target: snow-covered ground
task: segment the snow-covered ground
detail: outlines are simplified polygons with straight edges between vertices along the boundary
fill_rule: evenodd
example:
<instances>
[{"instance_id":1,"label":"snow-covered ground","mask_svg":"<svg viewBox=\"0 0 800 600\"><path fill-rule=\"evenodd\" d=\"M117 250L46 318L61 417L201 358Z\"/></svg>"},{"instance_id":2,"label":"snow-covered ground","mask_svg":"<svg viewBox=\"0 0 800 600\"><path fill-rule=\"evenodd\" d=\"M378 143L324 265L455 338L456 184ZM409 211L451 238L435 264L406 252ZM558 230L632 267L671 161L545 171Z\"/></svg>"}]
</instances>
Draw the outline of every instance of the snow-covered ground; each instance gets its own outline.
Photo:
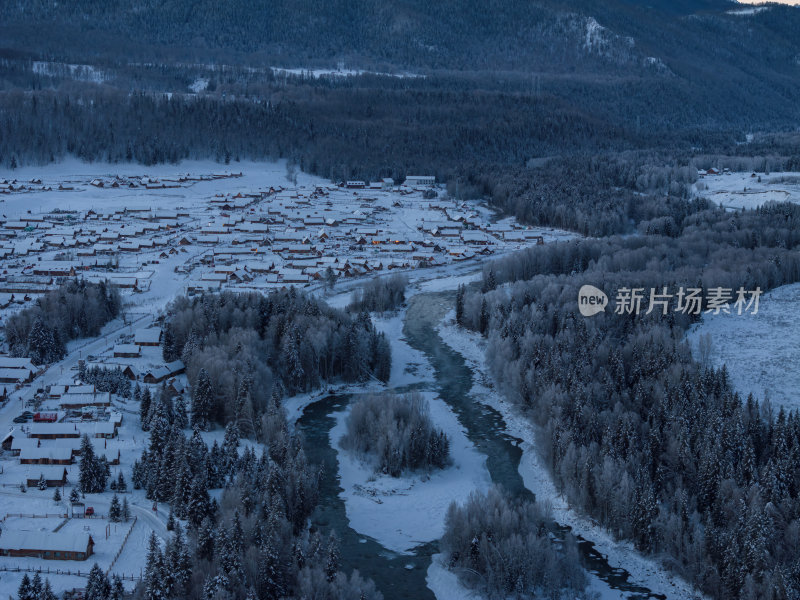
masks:
<instances>
[{"instance_id":1,"label":"snow-covered ground","mask_svg":"<svg viewBox=\"0 0 800 600\"><path fill-rule=\"evenodd\" d=\"M444 518L449 505L454 501L463 503L473 490L486 491L491 487L491 478L485 464L486 457L477 451L448 405L433 393L423 393L429 403L430 416L435 426L443 430L449 438L452 465L445 469L432 471L429 475L422 473L406 474L398 478L374 473L372 466L360 460L340 447L340 441L346 432L346 420L350 412L349 408L336 414L336 424L330 431L331 444L336 449L342 493L350 525L355 531L373 538L390 551L409 552L417 545L439 539L444 534Z\"/></svg>"},{"instance_id":2,"label":"snow-covered ground","mask_svg":"<svg viewBox=\"0 0 800 600\"><path fill-rule=\"evenodd\" d=\"M643 586L672 600L693 599L703 597L690 584L670 573L653 559L642 556L629 542L615 540L608 531L578 514L569 506L565 498L557 490L535 447L536 430L531 421L506 399L497 389L485 361L486 342L481 336L458 327L454 323L454 312L450 311L437 329L444 342L455 351L462 355L472 371L475 382L470 393L477 400L497 410L504 418L507 433L523 440L520 446L522 453L519 468L525 486L536 496L537 500L549 504L556 522L571 527L574 533L594 542L596 550L603 554L612 568L623 568L631 574L631 583ZM624 593L612 589L595 575L590 573L590 591L596 592L602 599L617 599L627 597ZM435 581L440 581L442 565L432 565L428 575Z\"/></svg>"},{"instance_id":3,"label":"snow-covered ground","mask_svg":"<svg viewBox=\"0 0 800 600\"><path fill-rule=\"evenodd\" d=\"M432 561L426 575L426 582L429 589L431 589L438 600L481 600L482 596L475 591L468 588L461 583L457 575L448 569L443 563L443 554L436 554L432 556Z\"/></svg>"},{"instance_id":4,"label":"snow-covered ground","mask_svg":"<svg viewBox=\"0 0 800 600\"><path fill-rule=\"evenodd\" d=\"M317 79L321 77L350 77L360 75L374 75L387 77L410 78L425 77L424 75L407 72L390 73L370 71L358 69L352 69L343 67L335 68L294 68L272 67L271 69L276 75L283 74L298 76L310 79Z\"/></svg>"},{"instance_id":5,"label":"snow-covered ground","mask_svg":"<svg viewBox=\"0 0 800 600\"><path fill-rule=\"evenodd\" d=\"M700 338L710 334L711 344L708 358L715 367L726 365L729 377L737 391L745 398L751 393L757 400L762 401L767 397L775 411L781 406L788 410L800 409L800 370L796 369L800 361L800 321L797 317L800 310L800 283L778 287L761 296L758 314L708 314L687 333L696 360L704 359L700 352Z\"/></svg>"},{"instance_id":6,"label":"snow-covered ground","mask_svg":"<svg viewBox=\"0 0 800 600\"><path fill-rule=\"evenodd\" d=\"M754 209L769 201L800 203L800 173L791 172L766 175L762 173L754 175L750 172L736 172L717 175L708 175L700 179L695 186L695 195L704 197L718 205L730 209Z\"/></svg>"}]
</instances>

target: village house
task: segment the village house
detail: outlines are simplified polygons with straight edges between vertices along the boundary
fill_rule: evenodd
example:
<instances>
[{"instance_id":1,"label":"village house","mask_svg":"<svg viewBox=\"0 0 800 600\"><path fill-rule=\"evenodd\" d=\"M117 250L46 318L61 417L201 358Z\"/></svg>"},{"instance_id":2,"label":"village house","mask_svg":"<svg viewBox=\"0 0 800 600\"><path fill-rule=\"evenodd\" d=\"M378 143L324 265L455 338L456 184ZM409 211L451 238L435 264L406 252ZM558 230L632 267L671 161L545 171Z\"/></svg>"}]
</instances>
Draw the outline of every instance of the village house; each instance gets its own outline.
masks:
<instances>
[{"instance_id":1,"label":"village house","mask_svg":"<svg viewBox=\"0 0 800 600\"><path fill-rule=\"evenodd\" d=\"M23 481L27 487L37 487L39 483L43 478L48 487L64 487L67 483L68 472L66 467L61 465L32 465L26 469L23 475ZM0 538L0 547L2 547L2 539L8 533L4 531Z\"/></svg>"},{"instance_id":2,"label":"village house","mask_svg":"<svg viewBox=\"0 0 800 600\"><path fill-rule=\"evenodd\" d=\"M94 542L91 535L85 531L80 533L36 531L4 530L0 540L0 556L19 557L29 557L53 560L86 560L93 554Z\"/></svg>"},{"instance_id":3,"label":"village house","mask_svg":"<svg viewBox=\"0 0 800 600\"><path fill-rule=\"evenodd\" d=\"M28 429L28 434L30 438L47 439L74 438L80 438L81 434L76 424L72 423L32 423Z\"/></svg>"},{"instance_id":4,"label":"village house","mask_svg":"<svg viewBox=\"0 0 800 600\"><path fill-rule=\"evenodd\" d=\"M20 464L59 465L68 465L73 463L73 451L69 448L63 448L47 446L41 446L39 447L22 449L19 456Z\"/></svg>"},{"instance_id":5,"label":"village house","mask_svg":"<svg viewBox=\"0 0 800 600\"><path fill-rule=\"evenodd\" d=\"M434 176L430 176L408 175L405 180L404 185L408 187L429 186L434 185L436 181Z\"/></svg>"},{"instance_id":6,"label":"village house","mask_svg":"<svg viewBox=\"0 0 800 600\"><path fill-rule=\"evenodd\" d=\"M114 346L113 353L114 358L138 358L141 354L141 347L135 344L118 344Z\"/></svg>"},{"instance_id":7,"label":"village house","mask_svg":"<svg viewBox=\"0 0 800 600\"><path fill-rule=\"evenodd\" d=\"M136 330L134 337L134 343L139 346L156 347L160 345L161 337L162 333L161 329L157 327L151 328L144 328Z\"/></svg>"},{"instance_id":8,"label":"village house","mask_svg":"<svg viewBox=\"0 0 800 600\"><path fill-rule=\"evenodd\" d=\"M73 277L77 274L74 267L71 263L64 261L43 261L34 265L33 272L36 275L47 275L61 277Z\"/></svg>"},{"instance_id":9,"label":"village house","mask_svg":"<svg viewBox=\"0 0 800 600\"><path fill-rule=\"evenodd\" d=\"M70 392L62 396L60 400L60 407L65 410L73 410L91 407L104 408L111 405L111 401L110 392L82 393L73 393L71 389Z\"/></svg>"},{"instance_id":10,"label":"village house","mask_svg":"<svg viewBox=\"0 0 800 600\"><path fill-rule=\"evenodd\" d=\"M160 383L169 378L185 373L185 365L180 359L166 364L162 367L152 368L145 372L142 379L143 383L154 384Z\"/></svg>"}]
</instances>

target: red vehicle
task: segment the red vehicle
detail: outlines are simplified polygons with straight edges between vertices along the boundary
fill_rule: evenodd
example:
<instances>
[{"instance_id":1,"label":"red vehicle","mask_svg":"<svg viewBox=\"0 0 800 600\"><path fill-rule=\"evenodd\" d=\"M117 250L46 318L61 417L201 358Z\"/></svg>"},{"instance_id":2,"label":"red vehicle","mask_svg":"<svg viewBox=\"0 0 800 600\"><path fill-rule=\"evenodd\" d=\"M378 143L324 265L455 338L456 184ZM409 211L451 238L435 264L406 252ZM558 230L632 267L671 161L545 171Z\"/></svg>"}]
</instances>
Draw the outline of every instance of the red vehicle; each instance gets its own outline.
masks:
<instances>
[{"instance_id":1,"label":"red vehicle","mask_svg":"<svg viewBox=\"0 0 800 600\"><path fill-rule=\"evenodd\" d=\"M86 516L90 516L94 515L94 508L90 506L85 509L85 514Z\"/></svg>"},{"instance_id":2,"label":"red vehicle","mask_svg":"<svg viewBox=\"0 0 800 600\"><path fill-rule=\"evenodd\" d=\"M57 421L58 415L56 412L38 412L34 414L33 421L36 422L42 422L53 423Z\"/></svg>"}]
</instances>

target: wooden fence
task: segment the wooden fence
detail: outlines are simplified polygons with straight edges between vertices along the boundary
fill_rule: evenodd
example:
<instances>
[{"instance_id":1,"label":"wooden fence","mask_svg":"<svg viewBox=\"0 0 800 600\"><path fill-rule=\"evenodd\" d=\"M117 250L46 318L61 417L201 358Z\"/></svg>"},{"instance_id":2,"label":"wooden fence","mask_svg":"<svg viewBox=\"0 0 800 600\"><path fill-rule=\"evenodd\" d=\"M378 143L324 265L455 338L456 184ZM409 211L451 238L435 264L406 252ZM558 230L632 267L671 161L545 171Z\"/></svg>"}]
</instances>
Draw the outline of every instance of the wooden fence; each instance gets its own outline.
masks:
<instances>
[{"instance_id":1,"label":"wooden fence","mask_svg":"<svg viewBox=\"0 0 800 600\"><path fill-rule=\"evenodd\" d=\"M38 573L42 575L65 575L83 577L89 577L90 570L76 570L46 567L35 567L0 566L0 572L17 572ZM136 581L142 579L141 575L125 574L117 573L121 580L125 580Z\"/></svg>"},{"instance_id":2,"label":"wooden fence","mask_svg":"<svg viewBox=\"0 0 800 600\"><path fill-rule=\"evenodd\" d=\"M122 552L129 537L138 519L138 516L134 516L134 519L119 548L106 571L107 576L111 570Z\"/></svg>"}]
</instances>

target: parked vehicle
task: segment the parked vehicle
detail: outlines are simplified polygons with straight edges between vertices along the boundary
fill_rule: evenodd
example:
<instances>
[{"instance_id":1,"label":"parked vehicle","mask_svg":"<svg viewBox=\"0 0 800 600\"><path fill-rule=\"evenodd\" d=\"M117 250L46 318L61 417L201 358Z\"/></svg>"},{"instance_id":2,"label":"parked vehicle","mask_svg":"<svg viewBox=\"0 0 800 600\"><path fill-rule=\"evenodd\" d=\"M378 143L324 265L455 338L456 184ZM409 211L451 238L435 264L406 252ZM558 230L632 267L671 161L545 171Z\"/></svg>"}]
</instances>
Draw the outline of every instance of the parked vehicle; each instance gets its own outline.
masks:
<instances>
[{"instance_id":1,"label":"parked vehicle","mask_svg":"<svg viewBox=\"0 0 800 600\"><path fill-rule=\"evenodd\" d=\"M94 508L91 506L85 508L85 514L86 516L90 516L94 515Z\"/></svg>"}]
</instances>

